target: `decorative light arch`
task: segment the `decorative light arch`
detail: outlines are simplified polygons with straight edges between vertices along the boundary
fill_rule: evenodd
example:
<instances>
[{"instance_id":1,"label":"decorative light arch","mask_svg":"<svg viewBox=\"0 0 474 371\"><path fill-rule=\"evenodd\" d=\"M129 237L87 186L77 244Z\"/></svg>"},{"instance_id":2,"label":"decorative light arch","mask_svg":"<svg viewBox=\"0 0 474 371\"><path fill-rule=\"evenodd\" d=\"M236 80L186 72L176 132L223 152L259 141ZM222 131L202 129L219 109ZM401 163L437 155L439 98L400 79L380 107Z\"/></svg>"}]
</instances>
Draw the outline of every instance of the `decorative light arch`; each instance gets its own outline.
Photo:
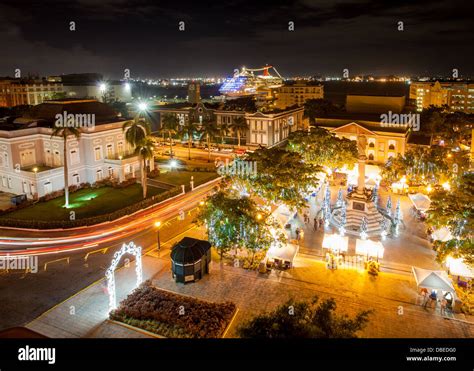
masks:
<instances>
[{"instance_id":1,"label":"decorative light arch","mask_svg":"<svg viewBox=\"0 0 474 371\"><path fill-rule=\"evenodd\" d=\"M124 254L131 254L135 256L135 269L137 277L137 281L136 285L137 287L141 284L143 279L142 270L142 258L141 253L142 249L140 246L136 246L133 241L128 244L123 244L121 249L115 252L111 265L106 272L107 285L109 296L109 311L116 309L116 298L115 275L115 270L120 260Z\"/></svg>"}]
</instances>

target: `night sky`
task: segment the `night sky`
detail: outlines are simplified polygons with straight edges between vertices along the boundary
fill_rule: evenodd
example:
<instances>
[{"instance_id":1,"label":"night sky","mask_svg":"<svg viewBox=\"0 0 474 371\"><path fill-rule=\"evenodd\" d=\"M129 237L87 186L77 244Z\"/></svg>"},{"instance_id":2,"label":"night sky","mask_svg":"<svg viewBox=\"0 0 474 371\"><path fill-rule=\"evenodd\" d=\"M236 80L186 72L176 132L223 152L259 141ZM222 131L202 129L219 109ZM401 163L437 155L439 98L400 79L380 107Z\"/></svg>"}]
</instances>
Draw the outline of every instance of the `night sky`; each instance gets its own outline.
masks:
<instances>
[{"instance_id":1,"label":"night sky","mask_svg":"<svg viewBox=\"0 0 474 371\"><path fill-rule=\"evenodd\" d=\"M0 76L13 75L14 68L20 68L23 75L30 73L44 75L84 72L99 72L110 78L122 78L124 68L130 69L133 77L151 77L225 76L232 74L233 69L241 66L258 67L267 63L275 65L283 76L308 75L341 75L343 69L348 68L351 75L364 74L450 75L453 68L457 68L463 76L474 76L474 22L468 0L443 0L386 2L381 0L271 1L197 1L94 0L28 1L0 1ZM178 21L184 21L186 30L182 33L178 29ZM288 31L288 21L294 21L295 32ZM69 31L70 21L76 22L76 31ZM404 31L397 30L399 20L404 22Z\"/></svg>"}]
</instances>

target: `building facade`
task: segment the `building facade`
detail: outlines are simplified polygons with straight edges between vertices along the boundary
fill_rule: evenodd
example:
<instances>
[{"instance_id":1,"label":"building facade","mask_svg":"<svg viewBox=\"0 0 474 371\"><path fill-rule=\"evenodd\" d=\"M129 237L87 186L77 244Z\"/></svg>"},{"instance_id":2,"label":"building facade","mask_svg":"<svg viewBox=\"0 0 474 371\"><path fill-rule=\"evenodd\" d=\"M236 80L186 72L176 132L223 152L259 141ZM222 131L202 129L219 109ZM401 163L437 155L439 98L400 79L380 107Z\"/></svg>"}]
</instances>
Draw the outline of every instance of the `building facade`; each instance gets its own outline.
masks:
<instances>
[{"instance_id":1,"label":"building facade","mask_svg":"<svg viewBox=\"0 0 474 371\"><path fill-rule=\"evenodd\" d=\"M35 105L40 104L47 100L54 99L56 94L63 93L63 85L59 82L53 82L45 80L32 80L10 79L0 80L0 106L7 107L12 107L20 105Z\"/></svg>"},{"instance_id":2,"label":"building facade","mask_svg":"<svg viewBox=\"0 0 474 371\"><path fill-rule=\"evenodd\" d=\"M284 108L296 105L301 106L309 99L324 99L324 85L310 85L303 83L296 83L292 85L284 85L277 89L277 93L276 95L277 99L275 103L278 108L284 109Z\"/></svg>"},{"instance_id":3,"label":"building facade","mask_svg":"<svg viewBox=\"0 0 474 371\"><path fill-rule=\"evenodd\" d=\"M96 121L94 126L81 128L81 135L78 140L74 136L68 137L66 153L68 164L69 185L76 185L87 182L91 184L106 178L112 178L118 181L123 181L131 177L137 177L140 172L140 165L138 156L134 155L124 136L122 128L124 121L119 119L111 109L106 105L93 100L50 102L39 105L37 111L46 112L53 118L56 113L66 111L70 113L86 113L96 115ZM52 136L51 119L45 117L44 113L42 119L28 117L13 126L0 126L0 191L18 194L26 194L28 198L40 197L50 193L64 188L64 142L62 138ZM148 164L151 171L154 167L152 160Z\"/></svg>"},{"instance_id":4,"label":"building facade","mask_svg":"<svg viewBox=\"0 0 474 371\"><path fill-rule=\"evenodd\" d=\"M82 99L86 98L95 99L101 102L111 102L115 101L128 102L132 100L131 84L126 82L112 82L110 83L93 83L71 84L64 84L64 91L68 98L77 98Z\"/></svg>"},{"instance_id":5,"label":"building facade","mask_svg":"<svg viewBox=\"0 0 474 371\"><path fill-rule=\"evenodd\" d=\"M356 141L359 135L364 135L367 140L366 154L368 163L372 163L382 165L386 163L390 158L394 158L398 155L404 155L406 150L408 129L405 127L382 127L379 121L372 121L360 119L332 118L316 118L316 125L324 128L341 138L345 138Z\"/></svg>"},{"instance_id":6,"label":"building facade","mask_svg":"<svg viewBox=\"0 0 474 371\"><path fill-rule=\"evenodd\" d=\"M459 111L467 113L474 113L474 83L464 82L412 82L410 89L410 99L415 101L417 112L427 108L431 105L438 106L447 105L451 111Z\"/></svg>"}]
</instances>

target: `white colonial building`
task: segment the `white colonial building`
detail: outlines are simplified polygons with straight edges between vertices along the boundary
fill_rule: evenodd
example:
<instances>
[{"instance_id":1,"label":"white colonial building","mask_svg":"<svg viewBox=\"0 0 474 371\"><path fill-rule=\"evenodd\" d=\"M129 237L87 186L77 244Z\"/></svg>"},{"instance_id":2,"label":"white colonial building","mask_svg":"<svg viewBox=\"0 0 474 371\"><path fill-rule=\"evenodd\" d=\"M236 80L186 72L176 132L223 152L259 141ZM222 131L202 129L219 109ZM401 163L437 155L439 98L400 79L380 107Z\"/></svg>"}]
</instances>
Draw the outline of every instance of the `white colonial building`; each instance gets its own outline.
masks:
<instances>
[{"instance_id":1,"label":"white colonial building","mask_svg":"<svg viewBox=\"0 0 474 371\"><path fill-rule=\"evenodd\" d=\"M64 188L63 168L65 155L67 156L69 185L77 185L85 182L92 183L108 177L121 181L131 177L136 177L140 170L139 158L133 154L124 137L123 126L124 120L119 118L114 110L107 105L94 100L60 100L41 104L33 108L28 115L16 120L12 123L0 123L0 191L16 194L26 194L29 198L38 197ZM94 126L81 128L81 135L78 140L73 136L68 137L66 153L64 154L64 142L62 138L52 136L52 126L57 114L62 114L66 111L71 114L94 115ZM153 160L148 165L151 171L153 168Z\"/></svg>"}]
</instances>

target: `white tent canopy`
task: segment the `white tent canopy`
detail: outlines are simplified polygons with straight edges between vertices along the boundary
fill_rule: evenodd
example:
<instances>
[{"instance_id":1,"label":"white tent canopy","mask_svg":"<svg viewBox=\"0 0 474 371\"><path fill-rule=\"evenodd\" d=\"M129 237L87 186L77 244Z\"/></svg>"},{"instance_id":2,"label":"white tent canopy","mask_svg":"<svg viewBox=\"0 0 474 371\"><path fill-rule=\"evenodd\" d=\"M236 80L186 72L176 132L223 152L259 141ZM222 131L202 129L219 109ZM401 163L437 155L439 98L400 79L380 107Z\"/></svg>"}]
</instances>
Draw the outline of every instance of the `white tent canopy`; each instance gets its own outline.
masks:
<instances>
[{"instance_id":1,"label":"white tent canopy","mask_svg":"<svg viewBox=\"0 0 474 371\"><path fill-rule=\"evenodd\" d=\"M337 252L347 252L348 250L348 237L346 236L342 236L338 234L325 234L323 240L322 247Z\"/></svg>"},{"instance_id":2,"label":"white tent canopy","mask_svg":"<svg viewBox=\"0 0 474 371\"><path fill-rule=\"evenodd\" d=\"M454 238L450 231L447 227L443 227L439 229L438 229L433 232L431 236L432 236L433 240L437 240L444 241L442 242L448 241Z\"/></svg>"},{"instance_id":3,"label":"white tent canopy","mask_svg":"<svg viewBox=\"0 0 474 371\"><path fill-rule=\"evenodd\" d=\"M429 209L431 201L429 197L421 193L418 193L414 194L409 194L408 196L416 209L422 212L426 212Z\"/></svg>"},{"instance_id":4,"label":"white tent canopy","mask_svg":"<svg viewBox=\"0 0 474 371\"><path fill-rule=\"evenodd\" d=\"M285 226L288 222L295 214L296 210L290 210L285 204L281 204L273 211L272 215L277 219L281 226Z\"/></svg>"},{"instance_id":5,"label":"white tent canopy","mask_svg":"<svg viewBox=\"0 0 474 371\"><path fill-rule=\"evenodd\" d=\"M474 271L473 267L469 265L464 262L464 259L460 258L453 258L449 256L446 260L446 266L448 267L450 275L460 276L470 278L474 278Z\"/></svg>"},{"instance_id":6,"label":"white tent canopy","mask_svg":"<svg viewBox=\"0 0 474 371\"><path fill-rule=\"evenodd\" d=\"M430 270L414 267L412 267L412 271L414 275L418 287L420 287L435 290L441 290L449 292L455 292L455 290L450 279L445 271L438 271Z\"/></svg>"},{"instance_id":7,"label":"white tent canopy","mask_svg":"<svg viewBox=\"0 0 474 371\"><path fill-rule=\"evenodd\" d=\"M356 254L359 255L365 255L369 257L383 258L384 253L384 249L383 244L379 241L357 239L356 242Z\"/></svg>"},{"instance_id":8,"label":"white tent canopy","mask_svg":"<svg viewBox=\"0 0 474 371\"><path fill-rule=\"evenodd\" d=\"M278 244L273 244L267 252L266 257L271 260L277 259L288 262L292 265L295 258L299 250L299 246L294 244L287 243L282 245Z\"/></svg>"}]
</instances>

